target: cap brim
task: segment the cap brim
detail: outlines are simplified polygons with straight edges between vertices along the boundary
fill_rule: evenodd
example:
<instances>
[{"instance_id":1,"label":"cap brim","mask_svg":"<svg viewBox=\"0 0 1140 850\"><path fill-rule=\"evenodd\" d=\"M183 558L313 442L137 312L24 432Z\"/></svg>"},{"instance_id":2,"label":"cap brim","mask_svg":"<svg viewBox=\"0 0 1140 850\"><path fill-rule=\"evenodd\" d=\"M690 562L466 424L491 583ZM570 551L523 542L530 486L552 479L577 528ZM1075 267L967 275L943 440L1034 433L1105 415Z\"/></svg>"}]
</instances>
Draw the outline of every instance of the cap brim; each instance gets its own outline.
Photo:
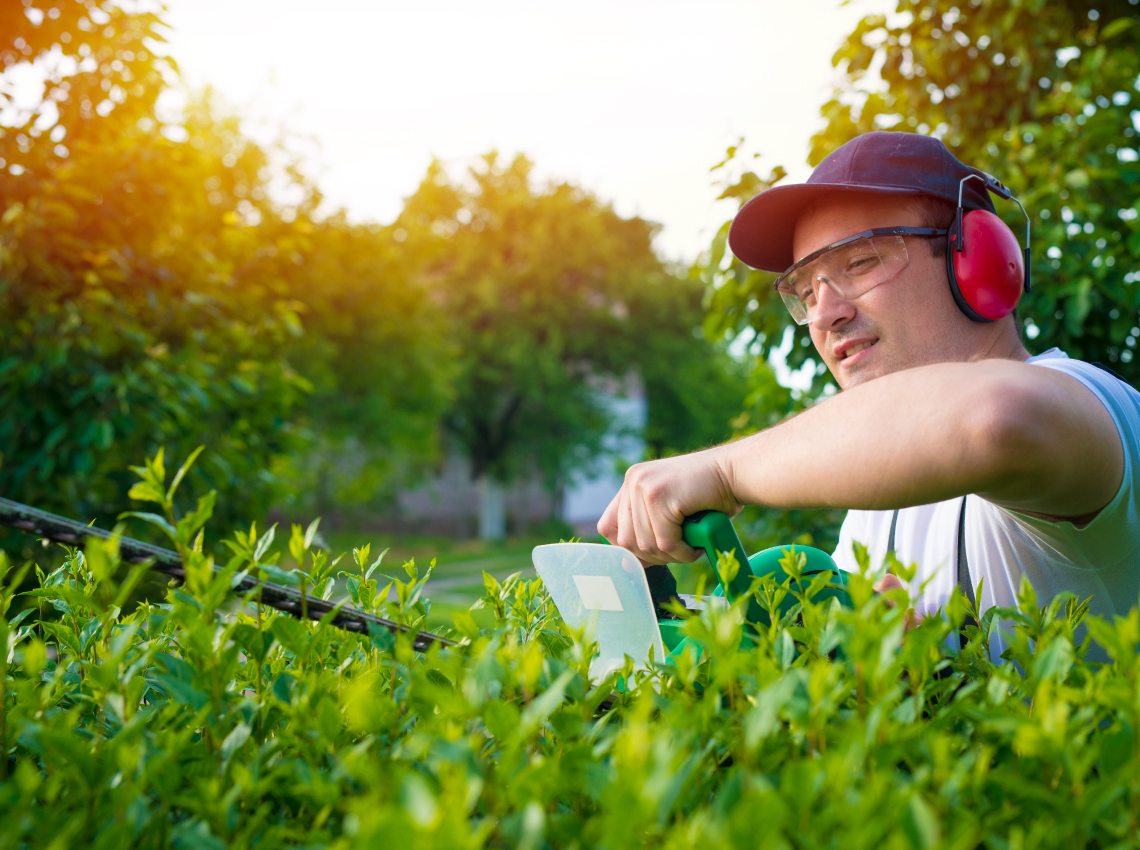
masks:
<instances>
[{"instance_id":1,"label":"cap brim","mask_svg":"<svg viewBox=\"0 0 1140 850\"><path fill-rule=\"evenodd\" d=\"M730 227L728 242L733 255L751 267L772 272L782 272L794 264L793 242L796 223L802 213L822 195L838 192L872 194L916 195L922 193L910 188L840 184L806 183L774 187L757 195L747 202L736 215Z\"/></svg>"}]
</instances>

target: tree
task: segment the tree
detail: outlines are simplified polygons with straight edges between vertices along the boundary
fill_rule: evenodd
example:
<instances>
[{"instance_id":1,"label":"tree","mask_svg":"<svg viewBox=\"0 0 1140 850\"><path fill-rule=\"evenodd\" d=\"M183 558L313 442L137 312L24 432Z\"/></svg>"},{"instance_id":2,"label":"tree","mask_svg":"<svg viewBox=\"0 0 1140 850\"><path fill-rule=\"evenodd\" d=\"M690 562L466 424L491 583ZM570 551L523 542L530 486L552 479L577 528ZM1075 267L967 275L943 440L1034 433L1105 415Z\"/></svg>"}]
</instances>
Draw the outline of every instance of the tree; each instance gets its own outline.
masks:
<instances>
[{"instance_id":1,"label":"tree","mask_svg":"<svg viewBox=\"0 0 1140 850\"><path fill-rule=\"evenodd\" d=\"M449 323L449 333L459 352L454 402L444 421L450 438L468 460L483 495L481 528L488 535L502 534L488 518L496 511L501 485L523 473L538 471L552 488L599 456L611 420L600 397L601 387L637 374L645 384L650 403L647 435L655 452L673 451L728 435L728 418L737 411L745 390L723 351L717 356L708 342L692 333L698 322L699 289L665 269L651 248L654 226L638 218L624 219L591 195L567 183L535 188L529 161L520 155L508 163L492 153L470 170L465 181L452 180L438 163L433 164L417 192L409 200L395 225ZM713 374L730 397L681 409L667 390L671 384L693 387ZM718 435L702 414L725 410ZM691 371L688 381L678 379L686 367Z\"/></svg>"},{"instance_id":2,"label":"tree","mask_svg":"<svg viewBox=\"0 0 1140 850\"><path fill-rule=\"evenodd\" d=\"M294 298L304 306L305 335L295 340L289 359L316 385L304 405L311 443L299 460L301 504L316 513L342 512L390 498L397 486L415 481L439 452L440 418L450 400L456 351L446 335L444 318L415 277L406 252L392 236L393 226L350 224L341 212L311 226L305 260L292 290Z\"/></svg>"},{"instance_id":3,"label":"tree","mask_svg":"<svg viewBox=\"0 0 1140 850\"><path fill-rule=\"evenodd\" d=\"M201 468L202 483L232 489L249 482L253 510L264 507L268 467L291 443L288 416L306 383L269 353L298 326L289 305L262 297L274 289L272 272L250 260L259 247L246 224L273 213L257 179L265 164L265 156L199 110L187 116L185 142L171 141L154 117L154 101L173 65L149 52L148 41L162 41L156 16L126 13L114 3L69 4L44 9L5 7L10 45L2 54L5 67L38 60L47 80L40 104L0 131L0 158L8 170L0 185L0 209L4 223L0 261L0 320L6 342L0 389L0 437L5 449L0 485L6 494L91 517L122 507L128 481L115 473L158 444L184 456L196 441L211 442L216 462ZM239 185L250 195L238 211Z\"/></svg>"},{"instance_id":4,"label":"tree","mask_svg":"<svg viewBox=\"0 0 1140 850\"><path fill-rule=\"evenodd\" d=\"M387 257L393 242L379 231L352 227L340 216L318 219L319 192L292 166L280 173L298 200L288 206L272 200L270 154L242 135L237 119L220 117L208 94L191 105L178 126L164 126L154 114L155 99L175 70L172 62L152 54L150 43L162 41L160 17L125 11L113 2L68 3L46 7L4 5L5 68L36 61L46 80L42 102L0 133L0 324L6 347L0 360L0 489L7 495L86 517L111 515L124 507L129 482L119 471L163 445L176 458L205 443L208 460L192 470L198 490L219 489L243 518L257 518L301 483L296 469L316 434L335 442L352 419L370 450L430 455L434 423L445 396L423 295Z\"/></svg>"},{"instance_id":5,"label":"tree","mask_svg":"<svg viewBox=\"0 0 1140 850\"><path fill-rule=\"evenodd\" d=\"M714 343L706 337L701 326L704 318L703 285L697 277L670 277L667 286L644 287L631 295L629 309L633 326L627 334L637 342L634 361L644 389L649 413L643 433L648 458L664 457L702 449L730 438L735 425L737 429L748 424L741 417L742 409L756 415L749 399L758 378L754 366L730 356L723 343Z\"/></svg>"}]
</instances>

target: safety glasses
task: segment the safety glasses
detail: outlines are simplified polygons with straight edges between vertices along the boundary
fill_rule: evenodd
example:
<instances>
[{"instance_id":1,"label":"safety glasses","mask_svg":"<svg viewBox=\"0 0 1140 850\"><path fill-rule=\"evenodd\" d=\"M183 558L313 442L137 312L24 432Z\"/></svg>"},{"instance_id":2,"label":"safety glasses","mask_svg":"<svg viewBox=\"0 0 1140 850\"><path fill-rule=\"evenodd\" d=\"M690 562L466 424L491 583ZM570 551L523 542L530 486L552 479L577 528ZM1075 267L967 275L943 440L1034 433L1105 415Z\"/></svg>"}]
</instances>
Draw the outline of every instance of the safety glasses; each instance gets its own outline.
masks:
<instances>
[{"instance_id":1,"label":"safety glasses","mask_svg":"<svg viewBox=\"0 0 1140 850\"><path fill-rule=\"evenodd\" d=\"M794 264L776 280L775 287L796 323L802 325L813 321L818 307L820 290L825 284L843 299L854 300L903 270L909 261L904 237L935 238L949 234L946 229L905 227L872 228L858 233L811 253Z\"/></svg>"}]
</instances>

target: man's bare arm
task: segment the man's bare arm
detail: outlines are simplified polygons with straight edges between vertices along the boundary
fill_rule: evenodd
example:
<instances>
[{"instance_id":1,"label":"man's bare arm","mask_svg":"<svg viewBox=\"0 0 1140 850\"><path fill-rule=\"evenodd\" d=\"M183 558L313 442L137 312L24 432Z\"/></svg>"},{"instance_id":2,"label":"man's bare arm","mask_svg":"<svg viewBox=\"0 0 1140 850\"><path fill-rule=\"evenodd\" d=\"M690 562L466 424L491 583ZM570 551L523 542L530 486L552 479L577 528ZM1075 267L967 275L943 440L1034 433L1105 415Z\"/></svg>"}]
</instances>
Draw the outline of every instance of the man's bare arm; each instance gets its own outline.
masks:
<instances>
[{"instance_id":1,"label":"man's bare arm","mask_svg":"<svg viewBox=\"0 0 1140 850\"><path fill-rule=\"evenodd\" d=\"M787 508L834 506L855 509L890 509L935 502L971 492L1009 508L1057 517L1089 516L1104 507L1118 490L1124 467L1123 449L1112 418L1095 396L1076 379L1054 370L1008 360L987 360L978 362L935 364L887 375L845 391L798 416L759 434L700 453L632 466L621 489L598 524L601 533L650 562L693 560L697 553L680 541L681 518L707 507L735 514L745 503Z\"/></svg>"}]
</instances>

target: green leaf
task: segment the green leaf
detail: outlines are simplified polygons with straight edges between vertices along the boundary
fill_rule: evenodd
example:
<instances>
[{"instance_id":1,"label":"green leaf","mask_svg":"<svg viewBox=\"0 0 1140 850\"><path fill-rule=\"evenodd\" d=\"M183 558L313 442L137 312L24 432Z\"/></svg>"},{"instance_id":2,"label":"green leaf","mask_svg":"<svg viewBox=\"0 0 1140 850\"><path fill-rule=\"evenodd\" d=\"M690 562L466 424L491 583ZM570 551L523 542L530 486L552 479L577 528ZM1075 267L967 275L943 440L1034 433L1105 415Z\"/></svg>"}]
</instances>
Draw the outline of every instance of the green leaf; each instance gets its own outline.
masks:
<instances>
[{"instance_id":1,"label":"green leaf","mask_svg":"<svg viewBox=\"0 0 1140 850\"><path fill-rule=\"evenodd\" d=\"M169 700L187 706L196 712L208 703L209 699L208 695L199 690L186 681L171 675L159 673L153 673L152 678L162 689Z\"/></svg>"},{"instance_id":2,"label":"green leaf","mask_svg":"<svg viewBox=\"0 0 1140 850\"><path fill-rule=\"evenodd\" d=\"M483 712L483 720L487 728L496 738L503 740L519 729L520 725L520 713L514 705L506 702L493 701L487 704Z\"/></svg>"},{"instance_id":3,"label":"green leaf","mask_svg":"<svg viewBox=\"0 0 1140 850\"><path fill-rule=\"evenodd\" d=\"M497 599L501 594L501 584L489 573L484 570L482 574L484 585L489 595Z\"/></svg>"},{"instance_id":4,"label":"green leaf","mask_svg":"<svg viewBox=\"0 0 1140 850\"><path fill-rule=\"evenodd\" d=\"M216 491L212 490L198 499L196 510L178 521L176 529L176 540L184 545L189 545L191 540L212 516L216 500Z\"/></svg>"},{"instance_id":5,"label":"green leaf","mask_svg":"<svg viewBox=\"0 0 1140 850\"><path fill-rule=\"evenodd\" d=\"M272 634L284 648L300 659L304 656L309 646L310 636L306 626L299 621L285 616L274 617L269 629Z\"/></svg>"},{"instance_id":6,"label":"green leaf","mask_svg":"<svg viewBox=\"0 0 1140 850\"><path fill-rule=\"evenodd\" d=\"M277 525L275 522L262 536L258 541L254 550L253 559L254 563L259 563L273 541Z\"/></svg>"},{"instance_id":7,"label":"green leaf","mask_svg":"<svg viewBox=\"0 0 1140 850\"><path fill-rule=\"evenodd\" d=\"M84 608L95 612L96 606L89 596L67 585L56 585L48 587L44 587L25 592L20 595L66 603L71 613L77 613Z\"/></svg>"},{"instance_id":8,"label":"green leaf","mask_svg":"<svg viewBox=\"0 0 1140 850\"><path fill-rule=\"evenodd\" d=\"M380 566L383 559L389 550L388 548L385 548L378 556L372 564L368 566L364 573L364 577L366 580L371 578L374 571Z\"/></svg>"},{"instance_id":9,"label":"green leaf","mask_svg":"<svg viewBox=\"0 0 1140 850\"><path fill-rule=\"evenodd\" d=\"M293 676L286 672L282 672L275 680L273 684L272 691L276 698L282 702L287 704L291 703L295 680Z\"/></svg>"},{"instance_id":10,"label":"green leaf","mask_svg":"<svg viewBox=\"0 0 1140 850\"><path fill-rule=\"evenodd\" d=\"M1045 649L1039 652L1035 658L1033 670L1036 679L1054 679L1058 681L1064 681L1073 665L1075 658L1072 644L1066 637L1058 637L1053 639Z\"/></svg>"},{"instance_id":11,"label":"green leaf","mask_svg":"<svg viewBox=\"0 0 1140 850\"><path fill-rule=\"evenodd\" d=\"M940 825L937 816L918 792L911 795L906 813L905 823L913 844L926 850L939 846L941 837Z\"/></svg>"},{"instance_id":12,"label":"green leaf","mask_svg":"<svg viewBox=\"0 0 1140 850\"><path fill-rule=\"evenodd\" d=\"M1132 28L1136 23L1135 17L1131 16L1117 18L1105 25L1100 32L1100 37L1102 41L1109 41L1124 32Z\"/></svg>"},{"instance_id":13,"label":"green leaf","mask_svg":"<svg viewBox=\"0 0 1140 850\"><path fill-rule=\"evenodd\" d=\"M78 642L82 653L86 653L100 629L101 623L98 618L91 618L81 629Z\"/></svg>"},{"instance_id":14,"label":"green leaf","mask_svg":"<svg viewBox=\"0 0 1140 850\"><path fill-rule=\"evenodd\" d=\"M58 647L65 648L76 658L82 655L81 647L77 637L73 630L59 622L44 621L39 624L43 631L53 639Z\"/></svg>"},{"instance_id":15,"label":"green leaf","mask_svg":"<svg viewBox=\"0 0 1140 850\"><path fill-rule=\"evenodd\" d=\"M265 575L267 579L277 584L288 586L299 586L301 582L301 578L297 570L288 571L268 564L263 564L258 567Z\"/></svg>"},{"instance_id":16,"label":"green leaf","mask_svg":"<svg viewBox=\"0 0 1140 850\"><path fill-rule=\"evenodd\" d=\"M200 445L194 449L177 471L165 496L165 500L167 504L172 504L174 496L185 475L204 448L204 445Z\"/></svg>"},{"instance_id":17,"label":"green leaf","mask_svg":"<svg viewBox=\"0 0 1140 850\"><path fill-rule=\"evenodd\" d=\"M724 587L728 588L739 572L741 566L735 555L732 551L721 552L717 551L716 565L717 573Z\"/></svg>"},{"instance_id":18,"label":"green leaf","mask_svg":"<svg viewBox=\"0 0 1140 850\"><path fill-rule=\"evenodd\" d=\"M789 631L781 631L778 640L778 655L782 669L787 669L794 663L796 655L795 644Z\"/></svg>"},{"instance_id":19,"label":"green leaf","mask_svg":"<svg viewBox=\"0 0 1140 850\"><path fill-rule=\"evenodd\" d=\"M212 833L208 824L196 818L192 818L176 824L171 830L171 845L178 850L226 850L227 846L226 842Z\"/></svg>"},{"instance_id":20,"label":"green leaf","mask_svg":"<svg viewBox=\"0 0 1140 850\"><path fill-rule=\"evenodd\" d=\"M165 493L162 486L149 481L142 481L133 485L128 492L128 495L131 499L154 502L160 505L165 505Z\"/></svg>"},{"instance_id":21,"label":"green leaf","mask_svg":"<svg viewBox=\"0 0 1140 850\"><path fill-rule=\"evenodd\" d=\"M243 722L239 722L226 737L223 741L221 747L221 754L223 763L228 762L237 750L241 748L249 738L252 732L252 727Z\"/></svg>"},{"instance_id":22,"label":"green leaf","mask_svg":"<svg viewBox=\"0 0 1140 850\"><path fill-rule=\"evenodd\" d=\"M272 645L274 638L273 633L262 629L258 629L245 623L237 625L233 633L233 638L247 656L259 664L263 663Z\"/></svg>"},{"instance_id":23,"label":"green leaf","mask_svg":"<svg viewBox=\"0 0 1140 850\"><path fill-rule=\"evenodd\" d=\"M316 517L310 524L304 533L303 544L305 550L307 551L311 546L318 529L321 517Z\"/></svg>"},{"instance_id":24,"label":"green leaf","mask_svg":"<svg viewBox=\"0 0 1140 850\"><path fill-rule=\"evenodd\" d=\"M566 670L540 695L531 702L522 713L519 726L521 734L526 735L543 723L563 702L568 684L576 674L574 670Z\"/></svg>"},{"instance_id":25,"label":"green leaf","mask_svg":"<svg viewBox=\"0 0 1140 850\"><path fill-rule=\"evenodd\" d=\"M137 518L160 529L174 542L178 542L178 535L175 529L163 516L154 513L129 511L118 514L118 519L121 520L128 518ZM140 498L133 495L132 498Z\"/></svg>"}]
</instances>

